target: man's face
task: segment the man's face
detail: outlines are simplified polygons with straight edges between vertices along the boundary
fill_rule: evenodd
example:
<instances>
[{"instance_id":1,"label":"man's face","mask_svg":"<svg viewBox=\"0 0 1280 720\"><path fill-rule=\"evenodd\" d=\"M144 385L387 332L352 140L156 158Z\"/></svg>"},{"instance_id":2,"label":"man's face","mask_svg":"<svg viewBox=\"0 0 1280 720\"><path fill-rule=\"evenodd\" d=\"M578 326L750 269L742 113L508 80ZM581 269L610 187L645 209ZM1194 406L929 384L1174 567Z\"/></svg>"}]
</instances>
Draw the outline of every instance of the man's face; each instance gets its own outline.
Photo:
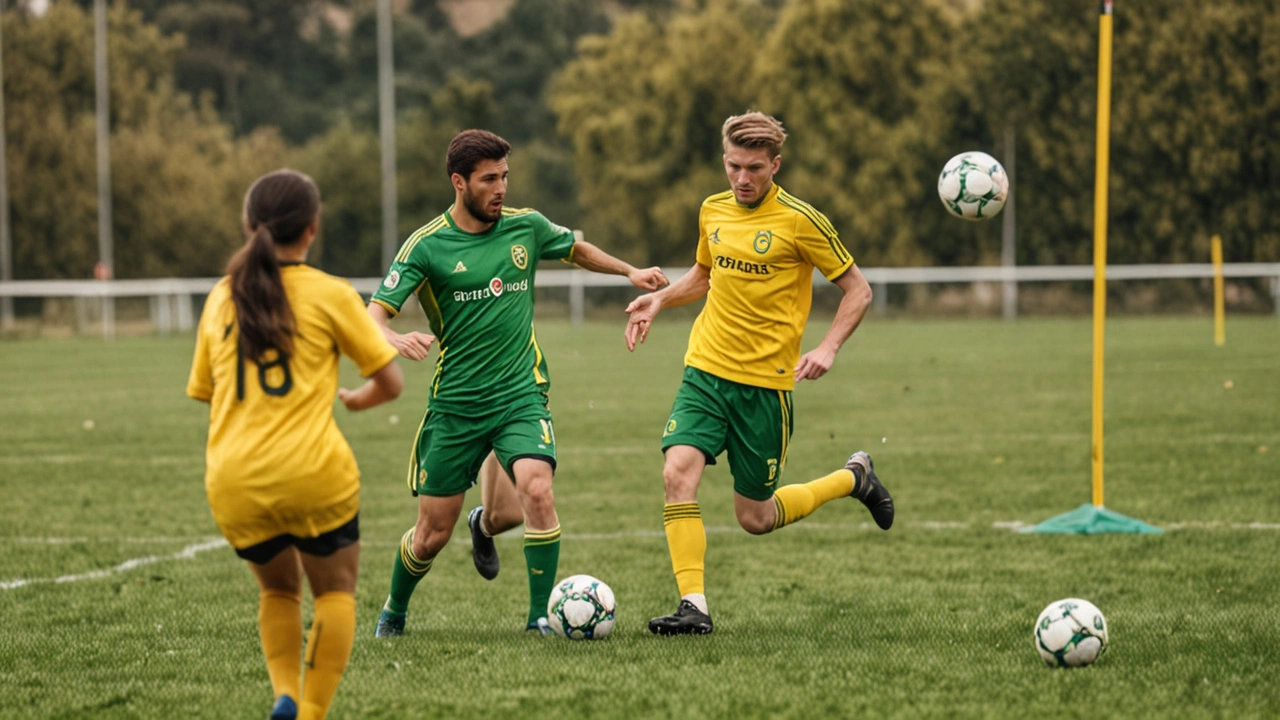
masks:
<instances>
[{"instance_id":1,"label":"man's face","mask_svg":"<svg viewBox=\"0 0 1280 720\"><path fill-rule=\"evenodd\" d=\"M738 202L744 205L753 205L759 202L770 189L773 177L780 167L781 155L770 158L767 150L762 148L745 148L730 144L724 155L725 168L732 189Z\"/></svg>"},{"instance_id":2,"label":"man's face","mask_svg":"<svg viewBox=\"0 0 1280 720\"><path fill-rule=\"evenodd\" d=\"M476 220L486 223L493 223L500 219L502 206L507 188L508 174L507 159L498 160L483 160L479 162L469 178L462 181L462 202L465 208ZM455 174L455 178L461 177Z\"/></svg>"}]
</instances>

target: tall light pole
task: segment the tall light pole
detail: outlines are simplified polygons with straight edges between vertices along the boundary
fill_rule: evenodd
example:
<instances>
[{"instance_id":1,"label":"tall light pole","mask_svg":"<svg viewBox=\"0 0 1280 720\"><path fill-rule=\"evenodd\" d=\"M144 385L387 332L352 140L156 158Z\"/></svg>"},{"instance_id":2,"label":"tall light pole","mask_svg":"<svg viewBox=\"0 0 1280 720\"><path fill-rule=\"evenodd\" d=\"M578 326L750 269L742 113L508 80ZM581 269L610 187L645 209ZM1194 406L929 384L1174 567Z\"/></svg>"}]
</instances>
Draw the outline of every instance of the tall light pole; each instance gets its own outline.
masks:
<instances>
[{"instance_id":1,"label":"tall light pole","mask_svg":"<svg viewBox=\"0 0 1280 720\"><path fill-rule=\"evenodd\" d=\"M382 240L382 260L381 271L386 272L395 257L398 232L397 203L396 154L392 17L391 0L378 0L377 9L378 76L381 156Z\"/></svg>"},{"instance_id":2,"label":"tall light pole","mask_svg":"<svg viewBox=\"0 0 1280 720\"><path fill-rule=\"evenodd\" d=\"M3 52L2 31L4 4L0 1L0 282L12 281L12 250L10 230L9 201L7 183L7 153L4 96ZM7 331L13 328L14 322L13 302L11 297L6 296L0 299L0 328Z\"/></svg>"},{"instance_id":3,"label":"tall light pole","mask_svg":"<svg viewBox=\"0 0 1280 720\"><path fill-rule=\"evenodd\" d=\"M100 280L107 281L114 275L113 266L110 161L109 146L109 100L107 34L107 13L106 0L95 0L94 12L95 28L95 61L97 152L99 265L95 274ZM102 299L103 337L108 340L114 338L114 299L104 291Z\"/></svg>"}]
</instances>

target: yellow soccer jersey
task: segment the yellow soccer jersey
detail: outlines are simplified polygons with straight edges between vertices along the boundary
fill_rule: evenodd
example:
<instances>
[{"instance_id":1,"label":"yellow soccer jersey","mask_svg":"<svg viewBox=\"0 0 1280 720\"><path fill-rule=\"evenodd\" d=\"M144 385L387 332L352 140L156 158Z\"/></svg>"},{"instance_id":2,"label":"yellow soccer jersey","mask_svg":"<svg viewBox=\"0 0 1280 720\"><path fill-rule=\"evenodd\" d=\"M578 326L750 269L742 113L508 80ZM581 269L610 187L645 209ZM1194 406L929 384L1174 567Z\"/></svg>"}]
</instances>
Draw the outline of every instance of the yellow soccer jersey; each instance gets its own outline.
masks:
<instances>
[{"instance_id":1,"label":"yellow soccer jersey","mask_svg":"<svg viewBox=\"0 0 1280 720\"><path fill-rule=\"evenodd\" d=\"M281 266L281 275L296 321L293 356L258 364L240 357L235 310L228 277L218 283L208 297L197 332L196 348L186 394L211 404L206 456L206 489L214 516L232 546L243 549L285 532L309 538L334 529L351 520L359 506L359 472L352 451L334 421L333 404L337 394L339 354L350 356L363 376L373 375L398 355L367 312L362 299L350 284L304 264Z\"/></svg>"},{"instance_id":2,"label":"yellow soccer jersey","mask_svg":"<svg viewBox=\"0 0 1280 720\"><path fill-rule=\"evenodd\" d=\"M775 184L756 207L741 206L731 190L708 197L701 206L696 262L710 268L710 287L704 307L694 323L684 363L721 378L768 389L791 390L794 386L794 370L800 356L800 342L811 306L813 272L816 267L829 281L838 277L853 265L853 258L840 241L834 228L824 215Z\"/></svg>"}]
</instances>

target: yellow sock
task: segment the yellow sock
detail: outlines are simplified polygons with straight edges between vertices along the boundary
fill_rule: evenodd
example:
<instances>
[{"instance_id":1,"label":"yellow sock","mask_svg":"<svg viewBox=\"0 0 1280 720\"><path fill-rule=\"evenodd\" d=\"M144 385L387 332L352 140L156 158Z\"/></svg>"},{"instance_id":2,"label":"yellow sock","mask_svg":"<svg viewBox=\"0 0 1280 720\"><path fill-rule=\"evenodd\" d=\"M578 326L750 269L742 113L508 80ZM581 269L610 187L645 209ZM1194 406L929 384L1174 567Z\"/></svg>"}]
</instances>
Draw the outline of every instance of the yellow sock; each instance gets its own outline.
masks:
<instances>
[{"instance_id":1,"label":"yellow sock","mask_svg":"<svg viewBox=\"0 0 1280 720\"><path fill-rule=\"evenodd\" d=\"M298 699L301 672L300 661L302 650L301 596L273 590L263 590L260 594L259 623L260 636L269 675L275 697L286 694Z\"/></svg>"},{"instance_id":2,"label":"yellow sock","mask_svg":"<svg viewBox=\"0 0 1280 720\"><path fill-rule=\"evenodd\" d=\"M788 525L806 517L823 504L850 495L854 485L853 473L846 469L841 469L821 478L806 483L783 486L776 491L774 497L776 509L775 529Z\"/></svg>"},{"instance_id":3,"label":"yellow sock","mask_svg":"<svg viewBox=\"0 0 1280 720\"><path fill-rule=\"evenodd\" d=\"M697 502L684 503L669 503L664 506L664 527L678 588L682 596L693 594L704 594L704 563L707 544L705 529Z\"/></svg>"},{"instance_id":4,"label":"yellow sock","mask_svg":"<svg viewBox=\"0 0 1280 720\"><path fill-rule=\"evenodd\" d=\"M326 714L349 660L355 636L356 601L353 593L329 592L315 598L313 625L307 643L306 670L303 695L299 708L299 720L320 720Z\"/></svg>"}]
</instances>

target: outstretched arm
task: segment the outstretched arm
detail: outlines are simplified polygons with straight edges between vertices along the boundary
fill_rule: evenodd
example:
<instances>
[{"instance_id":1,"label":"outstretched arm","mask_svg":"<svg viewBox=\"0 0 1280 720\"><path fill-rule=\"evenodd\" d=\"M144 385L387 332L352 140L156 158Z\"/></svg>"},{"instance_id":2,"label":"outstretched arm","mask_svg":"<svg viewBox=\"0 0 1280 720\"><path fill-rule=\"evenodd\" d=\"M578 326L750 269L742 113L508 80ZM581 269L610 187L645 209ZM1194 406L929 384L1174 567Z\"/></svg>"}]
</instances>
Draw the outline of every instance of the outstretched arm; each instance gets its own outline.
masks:
<instances>
[{"instance_id":1,"label":"outstretched arm","mask_svg":"<svg viewBox=\"0 0 1280 720\"><path fill-rule=\"evenodd\" d=\"M795 380L818 379L829 371L839 350L859 325L871 303L872 293L870 286L856 264L833 281L844 293L831 326L818 347L802 356L795 369Z\"/></svg>"},{"instance_id":2,"label":"outstretched arm","mask_svg":"<svg viewBox=\"0 0 1280 720\"><path fill-rule=\"evenodd\" d=\"M658 266L639 269L607 253L595 246L583 240L578 240L573 247L572 261L576 265L586 270L599 273L625 276L636 287L647 290L657 290L668 285L668 280Z\"/></svg>"},{"instance_id":3,"label":"outstretched arm","mask_svg":"<svg viewBox=\"0 0 1280 720\"><path fill-rule=\"evenodd\" d=\"M646 294L635 299L626 308L629 317L625 333L626 342L629 350L633 352L637 344L644 342L653 321L660 310L664 307L677 307L688 304L706 296L710 288L710 268L696 263L674 283L659 291Z\"/></svg>"},{"instance_id":4,"label":"outstretched arm","mask_svg":"<svg viewBox=\"0 0 1280 720\"><path fill-rule=\"evenodd\" d=\"M391 315L389 311L377 302L369 302L368 311L370 315L378 324L389 343L396 348L401 356L411 360L420 361L427 357L429 349L434 342L436 338L432 335L415 331L403 334L394 331L388 325Z\"/></svg>"}]
</instances>

